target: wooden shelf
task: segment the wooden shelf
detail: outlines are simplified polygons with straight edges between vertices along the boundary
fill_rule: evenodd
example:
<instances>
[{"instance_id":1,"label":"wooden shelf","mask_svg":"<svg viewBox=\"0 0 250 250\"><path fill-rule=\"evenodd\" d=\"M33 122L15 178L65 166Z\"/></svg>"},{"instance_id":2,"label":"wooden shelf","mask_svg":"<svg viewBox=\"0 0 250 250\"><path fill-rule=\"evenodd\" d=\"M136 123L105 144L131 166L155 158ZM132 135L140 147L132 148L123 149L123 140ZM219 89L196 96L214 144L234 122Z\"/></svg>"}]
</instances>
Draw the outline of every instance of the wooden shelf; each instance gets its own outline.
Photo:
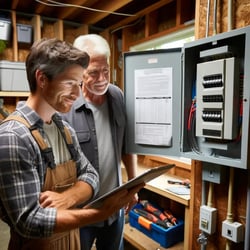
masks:
<instances>
[{"instance_id":1,"label":"wooden shelf","mask_svg":"<svg viewBox=\"0 0 250 250\"><path fill-rule=\"evenodd\" d=\"M30 92L24 92L8 91L0 91L0 97L28 97L28 96Z\"/></svg>"},{"instance_id":2,"label":"wooden shelf","mask_svg":"<svg viewBox=\"0 0 250 250\"><path fill-rule=\"evenodd\" d=\"M144 188L145 188L156 193L161 195L162 196L170 199L186 206L189 206L190 196L191 195L179 195L175 193L169 191L166 189L172 185L170 184L168 184L168 180L177 180L181 181L181 178L173 175L170 175L166 173L166 174L160 176L152 180L147 183L146 184ZM142 173L149 169L149 168L142 165L138 165L137 171L137 175Z\"/></svg>"},{"instance_id":3,"label":"wooden shelf","mask_svg":"<svg viewBox=\"0 0 250 250\"><path fill-rule=\"evenodd\" d=\"M166 249L171 250L183 250L184 248L184 243L182 242L180 242L170 247L166 248L160 246L160 244L155 241L151 239L147 236L135 228L131 227L127 222L124 227L124 239L139 250L153 250L151 249L164 250Z\"/></svg>"}]
</instances>

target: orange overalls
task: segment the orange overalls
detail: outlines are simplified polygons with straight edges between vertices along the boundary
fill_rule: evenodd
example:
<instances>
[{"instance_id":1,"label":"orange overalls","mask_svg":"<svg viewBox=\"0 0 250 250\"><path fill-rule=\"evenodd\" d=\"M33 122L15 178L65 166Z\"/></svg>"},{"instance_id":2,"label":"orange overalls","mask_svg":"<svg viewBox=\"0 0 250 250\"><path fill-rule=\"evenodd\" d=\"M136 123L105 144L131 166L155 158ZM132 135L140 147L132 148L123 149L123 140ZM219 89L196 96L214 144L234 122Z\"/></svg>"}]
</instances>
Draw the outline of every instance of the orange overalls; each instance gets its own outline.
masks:
<instances>
[{"instance_id":1,"label":"orange overalls","mask_svg":"<svg viewBox=\"0 0 250 250\"><path fill-rule=\"evenodd\" d=\"M48 238L41 238L37 239L25 238L20 235L11 228L11 235L8 250L80 250L79 228L61 233L57 233ZM45 180L42 192L48 190L52 191L61 192L70 187L75 183L77 179L75 162L72 159L64 163L56 165L54 169L47 167ZM41 150L42 151L48 147L47 143L46 143L37 128L30 131L37 142ZM15 120L19 121L23 123L30 129L30 125L24 118L17 116L11 115L4 120ZM64 130L66 137L67 144L72 144L72 139L69 131L65 126Z\"/></svg>"}]
</instances>

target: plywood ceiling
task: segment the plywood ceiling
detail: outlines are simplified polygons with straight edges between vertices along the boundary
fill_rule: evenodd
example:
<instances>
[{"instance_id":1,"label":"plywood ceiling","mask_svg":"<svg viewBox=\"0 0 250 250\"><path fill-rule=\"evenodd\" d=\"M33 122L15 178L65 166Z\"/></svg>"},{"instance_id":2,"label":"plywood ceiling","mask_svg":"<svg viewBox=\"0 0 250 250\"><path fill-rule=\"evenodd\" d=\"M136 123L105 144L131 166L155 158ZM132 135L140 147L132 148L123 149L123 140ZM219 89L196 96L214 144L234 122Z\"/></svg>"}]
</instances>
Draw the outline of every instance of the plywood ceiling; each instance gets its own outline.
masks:
<instances>
[{"instance_id":1,"label":"plywood ceiling","mask_svg":"<svg viewBox=\"0 0 250 250\"><path fill-rule=\"evenodd\" d=\"M100 30L105 29L127 18L136 19L136 15L146 8L155 4L160 4L167 1L165 0L0 0L0 14L2 17L6 14L6 10L13 10L19 13L23 13L32 15L37 14L43 16L41 17L60 19L74 23L87 24Z\"/></svg>"}]
</instances>

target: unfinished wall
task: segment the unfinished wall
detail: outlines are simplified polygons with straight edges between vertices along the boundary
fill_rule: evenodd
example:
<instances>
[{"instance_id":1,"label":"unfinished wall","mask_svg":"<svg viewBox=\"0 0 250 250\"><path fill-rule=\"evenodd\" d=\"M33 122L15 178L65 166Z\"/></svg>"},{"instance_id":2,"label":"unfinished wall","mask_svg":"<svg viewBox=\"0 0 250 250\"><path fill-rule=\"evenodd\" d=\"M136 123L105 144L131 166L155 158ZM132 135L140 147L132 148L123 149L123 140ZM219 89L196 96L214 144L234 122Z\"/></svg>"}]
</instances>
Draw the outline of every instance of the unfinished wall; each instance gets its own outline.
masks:
<instances>
[{"instance_id":1,"label":"unfinished wall","mask_svg":"<svg viewBox=\"0 0 250 250\"><path fill-rule=\"evenodd\" d=\"M210 8L209 29L206 28L207 22L207 11L208 1L204 0L196 1L196 15L195 30L197 39L203 38L207 36L211 36L215 34L215 30L219 33L228 31L228 1L222 0L217 2L217 12L216 16L217 20L216 26L214 26L214 0L210 0ZM218 209L216 234L207 237L208 241L206 246L206 250L219 250L226 249L227 242L221 235L222 221L226 219L227 215L229 172L229 166L226 175L226 179L224 183L214 185L213 200L213 206ZM196 241L201 232L199 229L199 214L201 202L202 172L201 173L202 162L193 162L192 169L192 179L195 184L192 195L193 196L191 207L193 219L193 223L191 226L190 250L196 250L201 249L201 245ZM245 225L246 221L246 206L247 184L247 178L248 172L247 170L235 169L234 176L233 205L234 203L233 214L233 219ZM250 4L249 0L236 0L232 2L232 29L244 27L250 25ZM230 247L231 250L244 250L244 243L237 244L233 243Z\"/></svg>"},{"instance_id":2,"label":"unfinished wall","mask_svg":"<svg viewBox=\"0 0 250 250\"><path fill-rule=\"evenodd\" d=\"M196 38L201 38L206 37L206 28L207 22L209 23L208 36L214 35L215 28L216 26L217 33L220 33L228 31L228 22L229 18L228 7L228 1L224 0L217 0L217 11L215 16L214 13L214 0L210 0L210 13L208 21L207 18L207 14L208 0L197 0L196 3L196 15L195 19L196 33ZM232 13L231 11L232 18L231 22L232 24L232 29L244 27L250 25L250 4L249 0L232 0ZM215 26L214 20L217 21Z\"/></svg>"}]
</instances>

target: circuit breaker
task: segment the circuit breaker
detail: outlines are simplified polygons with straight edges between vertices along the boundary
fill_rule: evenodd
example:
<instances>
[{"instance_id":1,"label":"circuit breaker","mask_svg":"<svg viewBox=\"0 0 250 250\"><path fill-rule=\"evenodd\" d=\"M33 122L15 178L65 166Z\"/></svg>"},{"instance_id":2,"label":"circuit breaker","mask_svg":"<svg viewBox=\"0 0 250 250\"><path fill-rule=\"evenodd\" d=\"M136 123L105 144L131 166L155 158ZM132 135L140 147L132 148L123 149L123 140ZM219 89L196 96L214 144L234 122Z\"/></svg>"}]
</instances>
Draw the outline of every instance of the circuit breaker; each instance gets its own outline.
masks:
<instances>
[{"instance_id":1,"label":"circuit breaker","mask_svg":"<svg viewBox=\"0 0 250 250\"><path fill-rule=\"evenodd\" d=\"M196 136L202 136L202 137L228 140L232 140L236 138L238 132L239 90L239 67L237 59L234 57L209 61L197 64L197 81L196 86L197 92L196 99L197 97L196 116Z\"/></svg>"}]
</instances>

